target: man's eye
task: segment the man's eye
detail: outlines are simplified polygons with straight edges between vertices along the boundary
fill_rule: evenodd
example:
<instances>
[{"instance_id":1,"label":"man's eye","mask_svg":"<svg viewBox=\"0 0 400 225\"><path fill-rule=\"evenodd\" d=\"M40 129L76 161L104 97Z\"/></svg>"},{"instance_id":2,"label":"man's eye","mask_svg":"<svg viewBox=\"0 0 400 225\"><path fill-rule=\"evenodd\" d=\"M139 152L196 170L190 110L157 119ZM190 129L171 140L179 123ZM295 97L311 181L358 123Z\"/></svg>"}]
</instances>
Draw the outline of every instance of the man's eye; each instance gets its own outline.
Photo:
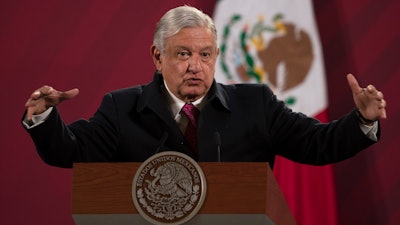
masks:
<instances>
[{"instance_id":1,"label":"man's eye","mask_svg":"<svg viewBox=\"0 0 400 225\"><path fill-rule=\"evenodd\" d=\"M211 53L209 52L203 52L200 54L202 58L209 58L211 55Z\"/></svg>"},{"instance_id":2,"label":"man's eye","mask_svg":"<svg viewBox=\"0 0 400 225\"><path fill-rule=\"evenodd\" d=\"M185 59L190 57L190 54L187 52L178 52L177 55L179 58Z\"/></svg>"}]
</instances>

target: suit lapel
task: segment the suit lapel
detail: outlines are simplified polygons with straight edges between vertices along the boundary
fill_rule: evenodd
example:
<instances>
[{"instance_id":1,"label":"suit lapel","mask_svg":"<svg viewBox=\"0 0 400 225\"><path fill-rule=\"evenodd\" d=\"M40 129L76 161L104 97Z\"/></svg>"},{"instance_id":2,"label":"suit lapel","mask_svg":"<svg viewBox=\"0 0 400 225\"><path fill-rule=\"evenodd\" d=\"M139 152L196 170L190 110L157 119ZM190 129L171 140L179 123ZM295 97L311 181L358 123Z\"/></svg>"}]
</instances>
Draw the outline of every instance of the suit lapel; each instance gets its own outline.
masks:
<instances>
[{"instance_id":1,"label":"suit lapel","mask_svg":"<svg viewBox=\"0 0 400 225\"><path fill-rule=\"evenodd\" d=\"M156 135L160 140L166 131L169 134L165 145L172 150L185 153L193 157L192 151L184 144L184 138L168 107L162 77L160 74L156 74L153 81L143 88L143 92L140 98L136 109L141 118L140 122L147 126L149 133ZM201 111L198 124L198 139L200 155L199 161L216 161L217 157L216 150L216 144L214 134L217 132L222 134L226 128L226 125L230 118L229 99L225 91L215 81L206 97L206 103Z\"/></svg>"},{"instance_id":2,"label":"suit lapel","mask_svg":"<svg viewBox=\"0 0 400 225\"><path fill-rule=\"evenodd\" d=\"M231 115L229 104L229 100L228 96L224 90L214 81L207 98L207 102L201 111L199 121L198 144L199 142L199 161L217 161L217 145L215 137L215 134L218 133L222 136L224 132L226 132L228 122L229 122Z\"/></svg>"},{"instance_id":3,"label":"suit lapel","mask_svg":"<svg viewBox=\"0 0 400 225\"><path fill-rule=\"evenodd\" d=\"M165 134L163 133L168 133L168 137L165 145L171 150L179 151L184 153L191 154L189 148L183 145L184 139L182 134L176 122L173 117L168 105L165 93L165 89L162 78L160 74L156 74L152 82L143 88L143 92L140 98L136 109L141 117L140 119L142 123L148 126L149 132L161 138Z\"/></svg>"}]
</instances>

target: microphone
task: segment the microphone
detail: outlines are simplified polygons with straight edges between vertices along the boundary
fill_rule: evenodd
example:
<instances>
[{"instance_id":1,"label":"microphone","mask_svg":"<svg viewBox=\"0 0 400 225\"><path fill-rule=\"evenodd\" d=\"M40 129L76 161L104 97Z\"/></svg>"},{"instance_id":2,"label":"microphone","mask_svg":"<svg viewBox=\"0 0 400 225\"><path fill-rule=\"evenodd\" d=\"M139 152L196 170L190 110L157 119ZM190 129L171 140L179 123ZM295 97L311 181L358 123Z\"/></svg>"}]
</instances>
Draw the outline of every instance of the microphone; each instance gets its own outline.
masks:
<instances>
[{"instance_id":1,"label":"microphone","mask_svg":"<svg viewBox=\"0 0 400 225\"><path fill-rule=\"evenodd\" d=\"M221 162L221 141L219 132L214 132L214 137L217 147L217 162Z\"/></svg>"},{"instance_id":2,"label":"microphone","mask_svg":"<svg viewBox=\"0 0 400 225\"><path fill-rule=\"evenodd\" d=\"M155 154L159 153L164 146L165 143L168 137L168 133L166 132L164 132L161 138L157 148L154 154Z\"/></svg>"}]
</instances>

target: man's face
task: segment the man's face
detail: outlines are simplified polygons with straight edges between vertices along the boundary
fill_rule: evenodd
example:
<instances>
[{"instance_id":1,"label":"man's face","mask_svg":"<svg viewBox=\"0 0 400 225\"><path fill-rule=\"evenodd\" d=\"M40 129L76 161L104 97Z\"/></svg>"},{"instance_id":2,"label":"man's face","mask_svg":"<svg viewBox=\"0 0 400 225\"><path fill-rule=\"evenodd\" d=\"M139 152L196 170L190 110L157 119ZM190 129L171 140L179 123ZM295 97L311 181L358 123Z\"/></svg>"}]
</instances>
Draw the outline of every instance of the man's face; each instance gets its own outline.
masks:
<instances>
[{"instance_id":1,"label":"man's face","mask_svg":"<svg viewBox=\"0 0 400 225\"><path fill-rule=\"evenodd\" d=\"M203 27L197 28L185 28L175 35L166 40L165 45L165 52L161 52L153 46L152 49L153 60L158 70L162 72L165 81L170 91L177 97L185 102L194 101L205 95L209 90L214 78L215 65L219 50L215 42L214 36L210 30Z\"/></svg>"}]
</instances>

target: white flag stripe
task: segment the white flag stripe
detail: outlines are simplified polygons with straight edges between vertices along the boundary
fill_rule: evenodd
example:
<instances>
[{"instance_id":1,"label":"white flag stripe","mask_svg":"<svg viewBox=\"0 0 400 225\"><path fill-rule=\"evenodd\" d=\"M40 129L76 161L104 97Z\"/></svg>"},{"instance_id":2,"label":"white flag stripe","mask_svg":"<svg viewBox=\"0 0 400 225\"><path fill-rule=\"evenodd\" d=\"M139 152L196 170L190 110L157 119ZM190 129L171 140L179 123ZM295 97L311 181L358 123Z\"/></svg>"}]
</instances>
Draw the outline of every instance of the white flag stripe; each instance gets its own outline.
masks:
<instances>
[{"instance_id":1,"label":"white flag stripe","mask_svg":"<svg viewBox=\"0 0 400 225\"><path fill-rule=\"evenodd\" d=\"M277 72L275 84L271 86L278 97L283 100L287 100L293 98L297 101L293 104L289 105L294 111L299 111L311 116L315 115L327 108L327 97L324 66L321 47L318 33L314 17L311 1L268 0L252 1L244 3L238 0L229 0L225 1L221 0L217 4L214 14L215 23L218 31L219 44L226 44L225 52L220 53L225 55L219 58L217 65L215 77L217 81L222 83L243 82L258 82L255 78L244 81L237 72L237 68L241 63L245 63L246 57L241 49L241 34L245 29L249 37L256 27L255 24L262 22L265 31L261 34L265 49L270 44L269 41L273 38L282 35L281 33L268 31L269 28L276 28L273 19L277 14L282 14L284 23L290 23L296 25L295 34L298 38L301 30L305 32L311 41L311 53L313 58L307 74L304 79L298 84L286 90L283 88L285 79L284 71L288 70L288 64L281 62L276 68ZM267 70L263 62L257 55L258 48L254 43L255 39L250 40L250 38L246 40L247 53L254 62L255 71L263 71ZM228 79L226 72L225 73L221 66L222 60L226 65L228 70L232 75L232 79ZM229 23L233 15L239 15L242 17L229 25ZM266 72L265 78L260 81L272 84ZM225 30L229 26L229 34L226 35ZM289 51L294 51L294 49L289 49Z\"/></svg>"}]
</instances>

